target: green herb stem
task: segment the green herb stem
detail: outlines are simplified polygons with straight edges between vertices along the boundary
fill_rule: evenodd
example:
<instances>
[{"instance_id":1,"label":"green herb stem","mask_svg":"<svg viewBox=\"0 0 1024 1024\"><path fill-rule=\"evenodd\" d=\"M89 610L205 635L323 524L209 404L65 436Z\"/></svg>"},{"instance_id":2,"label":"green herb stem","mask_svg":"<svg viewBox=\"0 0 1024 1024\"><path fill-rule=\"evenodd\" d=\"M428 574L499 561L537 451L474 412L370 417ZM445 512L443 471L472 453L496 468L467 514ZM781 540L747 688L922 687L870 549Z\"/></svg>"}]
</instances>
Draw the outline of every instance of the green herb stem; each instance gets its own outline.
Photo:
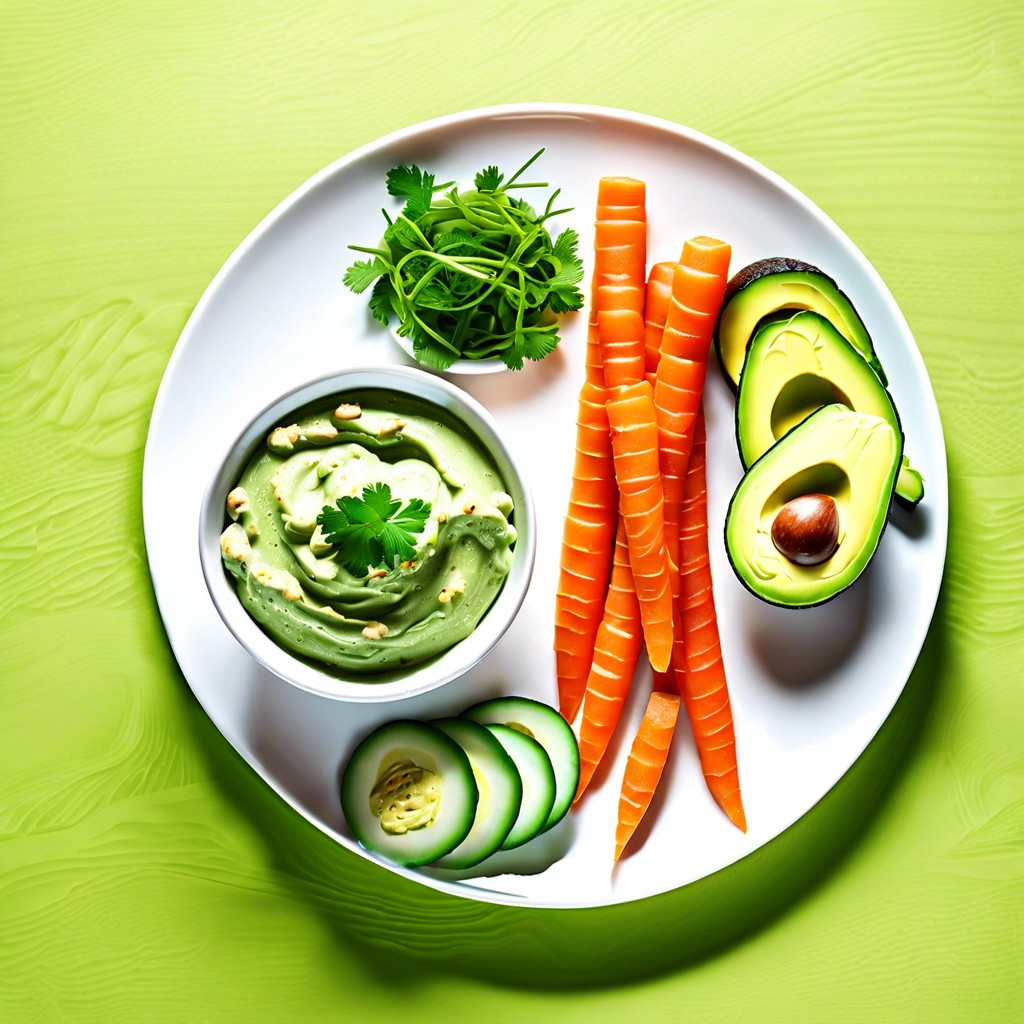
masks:
<instances>
[{"instance_id":1,"label":"green herb stem","mask_svg":"<svg viewBox=\"0 0 1024 1024\"><path fill-rule=\"evenodd\" d=\"M389 193L406 201L403 210L393 221L388 215L383 245L376 247L350 246L373 259L356 263L345 272L345 284L358 293L373 285L369 304L374 317L384 324L397 314L399 335L411 338L417 359L444 370L459 358L488 358L499 354L510 368L521 369L524 359L541 359L559 343L553 314L580 308L584 299L577 286L584 273L576 251L577 233L564 230L553 243L544 222L570 209L553 209L561 190L555 189L539 215L525 200L508 196L510 189L547 188L547 182L521 182L520 177L544 152L540 149L506 181L496 166L486 167L474 177L475 188L460 192L453 182L435 186L433 176L412 165L393 168L386 177Z\"/></svg>"}]
</instances>

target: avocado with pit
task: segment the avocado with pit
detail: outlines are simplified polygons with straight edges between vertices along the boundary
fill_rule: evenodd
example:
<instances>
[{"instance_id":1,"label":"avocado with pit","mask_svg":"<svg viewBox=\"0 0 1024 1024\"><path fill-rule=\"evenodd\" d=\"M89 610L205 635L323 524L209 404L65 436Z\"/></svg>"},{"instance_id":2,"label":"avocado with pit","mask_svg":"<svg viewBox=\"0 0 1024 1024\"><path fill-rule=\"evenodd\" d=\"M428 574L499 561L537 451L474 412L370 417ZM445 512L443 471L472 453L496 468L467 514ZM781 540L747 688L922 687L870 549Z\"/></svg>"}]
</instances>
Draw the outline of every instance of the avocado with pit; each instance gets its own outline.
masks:
<instances>
[{"instance_id":1,"label":"avocado with pit","mask_svg":"<svg viewBox=\"0 0 1024 1024\"><path fill-rule=\"evenodd\" d=\"M817 409L774 444L746 472L732 497L726 519L725 538L728 557L741 584L767 603L791 608L816 606L836 597L858 578L874 556L890 515L896 477L902 460L902 435L888 420L835 403ZM771 535L780 512L795 499L807 496L834 501L838 522L834 550L815 565L801 564L782 552Z\"/></svg>"},{"instance_id":2,"label":"avocado with pit","mask_svg":"<svg viewBox=\"0 0 1024 1024\"><path fill-rule=\"evenodd\" d=\"M736 408L736 438L743 465L749 467L791 429L824 404L841 403L854 410L883 418L902 436L901 422L890 394L861 356L828 320L815 312L803 311L782 320L766 323L757 331L748 348L739 383ZM896 497L900 504L913 509L924 495L923 478L904 456L897 479Z\"/></svg>"},{"instance_id":3,"label":"avocado with pit","mask_svg":"<svg viewBox=\"0 0 1024 1024\"><path fill-rule=\"evenodd\" d=\"M748 345L761 324L783 311L812 310L827 318L863 357L884 386L887 381L867 329L849 298L841 291L834 280L815 266L796 259L777 257L757 261L739 272L729 281L714 332L714 342L719 365L731 389L736 390Z\"/></svg>"}]
</instances>

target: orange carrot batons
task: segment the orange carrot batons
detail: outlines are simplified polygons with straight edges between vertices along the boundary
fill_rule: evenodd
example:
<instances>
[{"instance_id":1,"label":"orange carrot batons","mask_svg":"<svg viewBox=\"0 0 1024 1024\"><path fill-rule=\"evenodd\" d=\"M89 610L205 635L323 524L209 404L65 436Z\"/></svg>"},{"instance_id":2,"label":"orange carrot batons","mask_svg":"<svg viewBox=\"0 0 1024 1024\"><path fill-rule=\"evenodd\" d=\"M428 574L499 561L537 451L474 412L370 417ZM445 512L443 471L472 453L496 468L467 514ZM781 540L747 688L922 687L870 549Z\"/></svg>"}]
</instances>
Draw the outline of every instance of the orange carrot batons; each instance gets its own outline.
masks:
<instances>
[{"instance_id":1,"label":"orange carrot batons","mask_svg":"<svg viewBox=\"0 0 1024 1024\"><path fill-rule=\"evenodd\" d=\"M599 211L620 213L628 208L644 208L646 197L645 181L626 176L605 176L599 180L598 187L597 206ZM614 219L624 219L619 217Z\"/></svg>"},{"instance_id":2,"label":"orange carrot batons","mask_svg":"<svg viewBox=\"0 0 1024 1024\"><path fill-rule=\"evenodd\" d=\"M658 461L658 434L655 418L652 389L645 380L635 384L618 388L610 395L607 406L612 438L614 468L619 494L619 507L624 521L634 582L640 606L644 635L651 664L656 671L664 671L670 663L672 647L672 600L664 539L663 501Z\"/></svg>"},{"instance_id":3,"label":"orange carrot batons","mask_svg":"<svg viewBox=\"0 0 1024 1024\"><path fill-rule=\"evenodd\" d=\"M653 264L647 282L644 311L645 331L645 371L648 375L656 373L661 351L662 337L672 297L672 286L675 264L667 262Z\"/></svg>"},{"instance_id":4,"label":"orange carrot batons","mask_svg":"<svg viewBox=\"0 0 1024 1024\"><path fill-rule=\"evenodd\" d=\"M630 178L604 178L599 181L594 261L586 360L586 382L580 393L577 426L577 448L569 506L564 528L559 583L556 598L555 633L556 670L561 713L572 723L582 702L609 579L617 518L617 498L605 402L606 395L597 324L597 298L599 291L614 306L621 306L626 298L641 312L646 242L645 183ZM641 296L638 301L632 296L638 289Z\"/></svg>"},{"instance_id":5,"label":"orange carrot batons","mask_svg":"<svg viewBox=\"0 0 1024 1024\"><path fill-rule=\"evenodd\" d=\"M580 392L575 459L569 505L564 527L559 580L556 596L555 649L560 711L570 724L575 718L582 701L610 573L617 513L618 496L614 476L604 389L585 383Z\"/></svg>"},{"instance_id":6,"label":"orange carrot batons","mask_svg":"<svg viewBox=\"0 0 1024 1024\"><path fill-rule=\"evenodd\" d=\"M620 517L616 536L613 569L602 619L595 643L593 657L584 700L579 740L581 770L576 799L583 794L606 751L621 714L635 670L643 640L639 606L633 582L624 525Z\"/></svg>"},{"instance_id":7,"label":"orange carrot batons","mask_svg":"<svg viewBox=\"0 0 1024 1024\"><path fill-rule=\"evenodd\" d=\"M646 221L598 221L595 225L595 267L588 328L587 369L587 380L604 384L597 329L599 312L605 310L633 310L642 316L645 295L644 276L644 261L646 257Z\"/></svg>"},{"instance_id":8,"label":"orange carrot batons","mask_svg":"<svg viewBox=\"0 0 1024 1024\"><path fill-rule=\"evenodd\" d=\"M606 386L610 390L637 383L644 378L644 322L640 313L632 309L600 309L597 314L600 346Z\"/></svg>"},{"instance_id":9,"label":"orange carrot batons","mask_svg":"<svg viewBox=\"0 0 1024 1024\"><path fill-rule=\"evenodd\" d=\"M626 177L605 177L599 180L595 229L594 262L586 360L587 380L599 384L604 384L600 358L596 316L598 305L597 290L605 286L619 295L612 301L615 308L632 308L643 313L647 226L645 205L646 187L643 181Z\"/></svg>"},{"instance_id":10,"label":"orange carrot batons","mask_svg":"<svg viewBox=\"0 0 1024 1024\"><path fill-rule=\"evenodd\" d=\"M595 269L593 284L595 290L606 285L627 284L636 289L630 305L642 313L645 291L645 272L647 224L645 219L625 220L600 220L595 221Z\"/></svg>"},{"instance_id":11,"label":"orange carrot batons","mask_svg":"<svg viewBox=\"0 0 1024 1024\"><path fill-rule=\"evenodd\" d=\"M677 311L677 327L685 332L710 339L715 321L723 301L728 279L731 251L730 244L707 236L699 236L685 242L679 263L683 273L678 282L673 278L673 295L679 298L682 309Z\"/></svg>"},{"instance_id":12,"label":"orange carrot batons","mask_svg":"<svg viewBox=\"0 0 1024 1024\"><path fill-rule=\"evenodd\" d=\"M655 387L655 402L658 416L660 459L665 504L666 542L668 556L673 565L678 564L678 527L693 426L703 390L713 330L727 282L731 248L724 242L702 236L686 242L681 258L673 273L672 296L663 333ZM673 593L678 589L673 579Z\"/></svg>"},{"instance_id":13,"label":"orange carrot batons","mask_svg":"<svg viewBox=\"0 0 1024 1024\"><path fill-rule=\"evenodd\" d=\"M681 522L679 615L680 619L679 642L673 661L677 684L690 719L705 780L712 795L735 825L745 832L746 822L739 785L734 727L720 643L710 569L706 480L706 444L703 412L699 411L696 421Z\"/></svg>"},{"instance_id":14,"label":"orange carrot batons","mask_svg":"<svg viewBox=\"0 0 1024 1024\"><path fill-rule=\"evenodd\" d=\"M731 247L720 239L702 235L690 239L685 243L680 262L691 269L703 271L720 280L727 279L731 253ZM724 294L724 287L717 298L709 300L707 304L702 303L701 308L706 308L710 305L720 305ZM717 286L712 290L717 291Z\"/></svg>"},{"instance_id":15,"label":"orange carrot batons","mask_svg":"<svg viewBox=\"0 0 1024 1024\"><path fill-rule=\"evenodd\" d=\"M620 797L615 846L615 861L619 858L649 807L665 766L679 712L680 698L674 694L653 692L627 760Z\"/></svg>"},{"instance_id":16,"label":"orange carrot batons","mask_svg":"<svg viewBox=\"0 0 1024 1024\"><path fill-rule=\"evenodd\" d=\"M598 188L597 213L597 220L645 220L646 187L642 180L626 177L609 176L600 180Z\"/></svg>"}]
</instances>

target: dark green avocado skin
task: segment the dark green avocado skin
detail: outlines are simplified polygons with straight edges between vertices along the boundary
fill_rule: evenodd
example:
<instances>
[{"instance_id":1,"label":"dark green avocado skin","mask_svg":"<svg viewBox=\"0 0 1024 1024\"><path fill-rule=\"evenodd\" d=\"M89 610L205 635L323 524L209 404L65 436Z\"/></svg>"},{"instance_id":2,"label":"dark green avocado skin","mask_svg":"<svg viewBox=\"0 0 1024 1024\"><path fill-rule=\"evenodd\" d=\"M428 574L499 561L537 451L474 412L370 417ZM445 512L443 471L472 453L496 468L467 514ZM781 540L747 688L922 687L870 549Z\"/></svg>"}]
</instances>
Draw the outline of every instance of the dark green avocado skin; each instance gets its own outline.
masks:
<instances>
[{"instance_id":1,"label":"dark green avocado skin","mask_svg":"<svg viewBox=\"0 0 1024 1024\"><path fill-rule=\"evenodd\" d=\"M817 267L799 260L787 257L771 257L752 263L735 274L728 284L724 295L723 308L736 292L764 276L789 272L800 272L816 274L825 278L835 287L835 282Z\"/></svg>"},{"instance_id":2,"label":"dark green avocado skin","mask_svg":"<svg viewBox=\"0 0 1024 1024\"><path fill-rule=\"evenodd\" d=\"M834 279L815 266L795 258L778 256L755 261L737 272L728 282L713 334L713 342L718 364L729 388L735 395L738 385L726 370L721 349L720 328L723 315L733 297L742 290L764 277L785 273L801 273L821 278L856 312L855 308L849 298L838 286ZM884 387L889 384L883 369L877 358L869 362Z\"/></svg>"}]
</instances>

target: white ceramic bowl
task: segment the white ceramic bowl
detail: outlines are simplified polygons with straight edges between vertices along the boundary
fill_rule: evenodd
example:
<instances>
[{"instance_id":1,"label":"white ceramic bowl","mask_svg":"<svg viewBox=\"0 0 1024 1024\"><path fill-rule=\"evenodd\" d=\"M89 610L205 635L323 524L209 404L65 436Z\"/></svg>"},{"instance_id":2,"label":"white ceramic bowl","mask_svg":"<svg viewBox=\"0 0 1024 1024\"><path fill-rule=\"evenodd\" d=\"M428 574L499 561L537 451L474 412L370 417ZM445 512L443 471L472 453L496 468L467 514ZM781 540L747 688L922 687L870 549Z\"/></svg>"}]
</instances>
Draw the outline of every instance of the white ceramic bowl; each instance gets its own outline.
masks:
<instances>
[{"instance_id":1,"label":"white ceramic bowl","mask_svg":"<svg viewBox=\"0 0 1024 1024\"><path fill-rule=\"evenodd\" d=\"M458 359L449 367L442 371L433 369L425 364L421 364L428 372L456 375L485 375L503 372L512 372L500 358L490 358L488 359ZM391 332L393 339L402 350L412 359L416 359L411 339L399 335L396 328L392 327Z\"/></svg>"},{"instance_id":2,"label":"white ceramic bowl","mask_svg":"<svg viewBox=\"0 0 1024 1024\"><path fill-rule=\"evenodd\" d=\"M478 402L442 378L414 368L393 366L351 369L312 381L286 394L255 416L229 448L203 497L199 523L199 549L204 578L217 611L235 638L257 662L290 684L323 696L346 701L384 702L424 693L462 675L487 655L515 618L529 587L535 558L536 536L534 505L519 463L502 438L491 416ZM342 395L361 389L389 390L439 406L471 431L492 457L514 502L513 520L518 535L511 570L496 599L471 635L437 656L394 673L346 676L299 659L272 639L245 610L237 596L235 584L221 562L220 536L227 523L224 499L272 428L288 420L295 411L312 403L343 401Z\"/></svg>"}]
</instances>

